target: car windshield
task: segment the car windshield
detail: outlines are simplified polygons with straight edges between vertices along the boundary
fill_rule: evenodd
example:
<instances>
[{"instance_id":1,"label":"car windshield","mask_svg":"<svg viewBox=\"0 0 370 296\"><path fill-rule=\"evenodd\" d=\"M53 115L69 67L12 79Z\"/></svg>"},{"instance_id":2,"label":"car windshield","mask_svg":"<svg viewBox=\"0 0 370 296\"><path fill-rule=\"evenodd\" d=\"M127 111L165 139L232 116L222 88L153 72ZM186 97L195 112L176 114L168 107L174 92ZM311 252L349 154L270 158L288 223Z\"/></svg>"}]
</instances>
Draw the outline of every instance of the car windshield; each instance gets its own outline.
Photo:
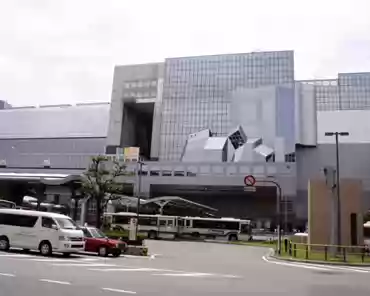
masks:
<instances>
[{"instance_id":1,"label":"car windshield","mask_svg":"<svg viewBox=\"0 0 370 296\"><path fill-rule=\"evenodd\" d=\"M60 227L60 228L65 229L78 229L78 227L76 223L72 220L67 218L55 218L55 219Z\"/></svg>"},{"instance_id":2,"label":"car windshield","mask_svg":"<svg viewBox=\"0 0 370 296\"><path fill-rule=\"evenodd\" d=\"M92 236L92 237L97 238L106 238L106 235L100 230L96 228L89 228L90 232Z\"/></svg>"}]
</instances>

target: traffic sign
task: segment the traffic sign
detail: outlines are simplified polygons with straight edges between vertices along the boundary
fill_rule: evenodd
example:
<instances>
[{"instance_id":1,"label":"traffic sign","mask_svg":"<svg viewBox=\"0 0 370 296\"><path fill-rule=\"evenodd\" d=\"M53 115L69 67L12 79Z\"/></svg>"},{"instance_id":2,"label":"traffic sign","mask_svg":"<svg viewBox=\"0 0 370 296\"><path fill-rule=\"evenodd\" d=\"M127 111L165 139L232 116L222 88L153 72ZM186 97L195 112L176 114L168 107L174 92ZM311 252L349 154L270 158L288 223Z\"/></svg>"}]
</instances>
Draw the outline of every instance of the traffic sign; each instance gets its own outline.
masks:
<instances>
[{"instance_id":1,"label":"traffic sign","mask_svg":"<svg viewBox=\"0 0 370 296\"><path fill-rule=\"evenodd\" d=\"M247 186L254 186L254 185L256 182L256 180L254 176L252 175L247 175L244 179L244 184Z\"/></svg>"}]
</instances>

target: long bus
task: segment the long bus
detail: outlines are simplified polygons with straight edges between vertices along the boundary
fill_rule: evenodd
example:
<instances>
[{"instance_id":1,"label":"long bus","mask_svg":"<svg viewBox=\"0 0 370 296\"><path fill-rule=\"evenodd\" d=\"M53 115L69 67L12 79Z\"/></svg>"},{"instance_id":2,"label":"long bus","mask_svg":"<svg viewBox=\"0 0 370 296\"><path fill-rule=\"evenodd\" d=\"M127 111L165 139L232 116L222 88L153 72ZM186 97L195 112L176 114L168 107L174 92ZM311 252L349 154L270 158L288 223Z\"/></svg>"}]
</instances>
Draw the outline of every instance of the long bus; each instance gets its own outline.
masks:
<instances>
[{"instance_id":1,"label":"long bus","mask_svg":"<svg viewBox=\"0 0 370 296\"><path fill-rule=\"evenodd\" d=\"M368 246L369 248L370 246L370 221L369 221L365 223L364 224L363 234L364 238L364 244Z\"/></svg>"},{"instance_id":2,"label":"long bus","mask_svg":"<svg viewBox=\"0 0 370 296\"><path fill-rule=\"evenodd\" d=\"M138 233L142 234L151 239L162 238L175 238L178 233L178 217L174 216L140 214L138 221ZM131 219L137 217L137 213L125 212L120 212L116 213L104 213L104 224L109 228L113 230L126 231L130 231L130 223Z\"/></svg>"},{"instance_id":3,"label":"long bus","mask_svg":"<svg viewBox=\"0 0 370 296\"><path fill-rule=\"evenodd\" d=\"M184 237L190 237L210 239L225 239L230 241L243 240L251 240L251 221L233 218L215 218L193 217L180 217L179 220L180 227L179 228L179 236Z\"/></svg>"},{"instance_id":4,"label":"long bus","mask_svg":"<svg viewBox=\"0 0 370 296\"><path fill-rule=\"evenodd\" d=\"M245 240L249 240L251 237L251 225L250 220L246 220L231 218L215 218L187 217L156 215L140 214L138 224L138 232L151 239L160 238L173 238L178 237L183 238L226 239L232 241L240 239ZM136 218L136 213L124 212L117 213L104 213L104 222L110 229L117 230L130 231L130 221L132 218Z\"/></svg>"}]
</instances>

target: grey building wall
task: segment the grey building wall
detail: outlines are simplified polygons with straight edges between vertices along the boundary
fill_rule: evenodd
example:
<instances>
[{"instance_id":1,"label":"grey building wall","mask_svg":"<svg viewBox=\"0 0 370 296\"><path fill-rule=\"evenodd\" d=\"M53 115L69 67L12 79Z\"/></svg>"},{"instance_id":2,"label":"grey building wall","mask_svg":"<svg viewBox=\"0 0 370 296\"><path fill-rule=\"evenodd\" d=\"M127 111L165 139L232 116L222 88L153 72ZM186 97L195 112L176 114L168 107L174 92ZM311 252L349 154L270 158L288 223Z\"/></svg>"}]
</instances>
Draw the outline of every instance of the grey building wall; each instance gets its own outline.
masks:
<instances>
[{"instance_id":1,"label":"grey building wall","mask_svg":"<svg viewBox=\"0 0 370 296\"><path fill-rule=\"evenodd\" d=\"M160 107L157 106L158 86L163 75L163 63L153 63L151 64L134 65L120 66L116 66L114 70L114 74L111 101L110 115L107 139L107 150L111 153L115 153L115 147L121 147L130 146L131 139L123 138L126 128L130 131L131 122L130 124L129 119L124 120L124 107L125 103L138 103L153 102L155 105L155 116L160 116ZM153 118L155 128L158 128L157 118Z\"/></svg>"},{"instance_id":2,"label":"grey building wall","mask_svg":"<svg viewBox=\"0 0 370 296\"><path fill-rule=\"evenodd\" d=\"M296 152L297 163L296 161L297 173L297 196L295 201L296 211L299 216L307 218L307 192L308 180L311 178L324 178L323 169L326 166L331 166L335 167L336 162L335 161L335 144L318 144L316 148L298 148ZM339 148L340 158L340 176L344 178L357 178L362 180L363 184L364 194L363 204L364 212L370 208L370 143L348 143L346 144L340 144Z\"/></svg>"},{"instance_id":3,"label":"grey building wall","mask_svg":"<svg viewBox=\"0 0 370 296\"><path fill-rule=\"evenodd\" d=\"M92 156L105 153L105 149L107 129L108 125L109 107L108 103L100 104L84 104L73 106L51 106L38 108L34 107L16 108L0 111L0 160L9 168L41 168L48 162L52 168L67 169L86 168Z\"/></svg>"},{"instance_id":4,"label":"grey building wall","mask_svg":"<svg viewBox=\"0 0 370 296\"><path fill-rule=\"evenodd\" d=\"M282 51L280 52L262 52L238 54L178 58L172 58L165 61L164 87L163 94L163 111L160 140L161 142L159 156L160 160L170 160L175 161L179 160L188 135L208 128L217 136L226 136L232 129L230 115L231 92L241 88L256 88L264 86L283 84L293 86L294 82L294 62L293 51Z\"/></svg>"}]
</instances>

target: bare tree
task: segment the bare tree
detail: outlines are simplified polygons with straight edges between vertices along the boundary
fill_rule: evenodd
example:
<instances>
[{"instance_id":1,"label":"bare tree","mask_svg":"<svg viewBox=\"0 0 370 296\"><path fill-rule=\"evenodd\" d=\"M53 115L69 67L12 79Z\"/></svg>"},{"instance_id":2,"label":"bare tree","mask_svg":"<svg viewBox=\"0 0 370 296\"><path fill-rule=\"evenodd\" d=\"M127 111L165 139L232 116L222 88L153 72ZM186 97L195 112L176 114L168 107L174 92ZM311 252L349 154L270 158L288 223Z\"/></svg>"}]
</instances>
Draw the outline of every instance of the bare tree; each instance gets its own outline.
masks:
<instances>
[{"instance_id":1,"label":"bare tree","mask_svg":"<svg viewBox=\"0 0 370 296\"><path fill-rule=\"evenodd\" d=\"M88 195L96 204L96 227L100 228L102 223L101 218L108 201L119 199L121 195L130 184L125 183L118 179L123 176L129 175L126 171L126 166L114 161L112 169L106 169L108 158L100 155L96 157L93 157L90 165L86 172L84 172L84 176L82 184L82 189L85 195Z\"/></svg>"}]
</instances>

